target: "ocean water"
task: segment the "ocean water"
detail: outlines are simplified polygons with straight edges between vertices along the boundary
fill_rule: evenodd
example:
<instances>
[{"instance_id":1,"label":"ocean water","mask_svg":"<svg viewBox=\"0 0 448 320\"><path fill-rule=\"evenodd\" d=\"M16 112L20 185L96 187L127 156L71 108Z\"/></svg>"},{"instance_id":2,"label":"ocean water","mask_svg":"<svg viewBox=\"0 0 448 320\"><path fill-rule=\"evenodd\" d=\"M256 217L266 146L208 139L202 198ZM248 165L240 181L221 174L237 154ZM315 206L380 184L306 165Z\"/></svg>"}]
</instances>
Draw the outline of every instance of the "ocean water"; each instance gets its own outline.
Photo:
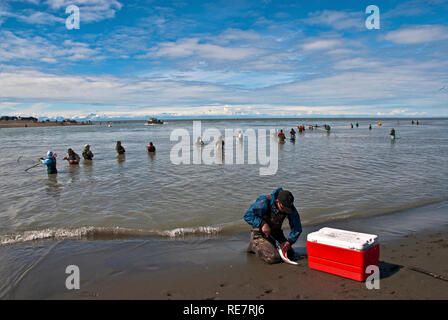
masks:
<instances>
[{"instance_id":1,"label":"ocean water","mask_svg":"<svg viewBox=\"0 0 448 320\"><path fill-rule=\"evenodd\" d=\"M132 238L142 236L169 237L201 237L237 233L249 228L243 219L244 213L259 195L268 194L278 187L290 190L295 195L295 203L304 225L308 225L352 217L375 216L448 200L448 119L425 119L417 126L404 119L269 119L255 120L201 120L202 132L209 128L217 128L225 137L225 129L241 130L254 129L283 129L287 135L292 127L297 128L298 124L318 124L320 128L297 135L296 141L279 145L275 139L267 135L267 143L278 146L278 169L274 175L260 175L261 164L249 164L247 159L248 149L245 144L245 164L173 164L170 155L177 142L169 139L174 129L184 129L192 133L193 122L189 120L172 120L163 125L147 126L141 121L87 126L0 129L0 243L4 246L41 239L87 238L96 239ZM80 155L82 146L89 143L95 156L92 162L82 160L79 166L71 166L62 159L70 147ZM37 163L37 158L45 156L48 149L58 153L58 175L49 177L43 165L24 171ZM127 152L125 158L117 158L114 148L117 140L121 140ZM145 147L152 140L158 150L155 155L148 155ZM388 133L392 127L397 131L397 140L391 141ZM195 136L191 136L191 159L198 150L194 145ZM329 135L322 129L324 123L330 124L332 129ZM352 129L349 124L357 122L361 127ZM235 139L235 154L239 145ZM367 130L370 123L374 129Z\"/></svg>"}]
</instances>

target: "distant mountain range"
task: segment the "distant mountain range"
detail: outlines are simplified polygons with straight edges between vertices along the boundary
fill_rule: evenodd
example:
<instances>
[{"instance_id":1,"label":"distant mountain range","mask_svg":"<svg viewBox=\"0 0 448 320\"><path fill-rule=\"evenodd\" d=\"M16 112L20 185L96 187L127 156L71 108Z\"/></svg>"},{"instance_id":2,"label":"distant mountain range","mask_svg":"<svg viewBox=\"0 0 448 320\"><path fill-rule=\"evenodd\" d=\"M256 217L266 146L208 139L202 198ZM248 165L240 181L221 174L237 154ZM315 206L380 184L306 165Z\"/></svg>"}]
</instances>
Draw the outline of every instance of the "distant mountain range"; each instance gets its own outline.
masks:
<instances>
[{"instance_id":1,"label":"distant mountain range","mask_svg":"<svg viewBox=\"0 0 448 320\"><path fill-rule=\"evenodd\" d=\"M271 119L275 118L284 119L333 119L337 118L348 119L379 119L377 120L386 119L417 119L416 117L402 116L383 116L349 115L351 116L343 115L308 115L286 116L275 117L271 115L265 115L261 114L255 115L220 115L184 116L186 115L180 116L175 114L165 113L140 116L131 116L127 117L119 116L116 117L104 114L89 113L91 114L80 116L73 116L68 119L79 121L114 121L137 120L147 120L153 117L164 120L171 119L180 119L178 120L187 119L185 120L192 119L258 119L262 118ZM37 117L41 121L49 120L52 121L61 121L68 118L61 116L55 117ZM427 118L432 118L430 117L419 117L420 119Z\"/></svg>"}]
</instances>

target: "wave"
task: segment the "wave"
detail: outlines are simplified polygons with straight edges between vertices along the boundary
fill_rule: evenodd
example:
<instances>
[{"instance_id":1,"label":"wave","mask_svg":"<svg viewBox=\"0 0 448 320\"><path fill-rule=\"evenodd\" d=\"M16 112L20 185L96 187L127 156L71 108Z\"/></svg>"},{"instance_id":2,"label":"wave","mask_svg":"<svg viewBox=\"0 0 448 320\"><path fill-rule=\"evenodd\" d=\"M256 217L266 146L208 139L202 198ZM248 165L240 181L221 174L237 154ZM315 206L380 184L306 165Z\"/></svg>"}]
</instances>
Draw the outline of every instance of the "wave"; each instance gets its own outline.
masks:
<instances>
[{"instance_id":1,"label":"wave","mask_svg":"<svg viewBox=\"0 0 448 320\"><path fill-rule=\"evenodd\" d=\"M39 230L25 231L9 235L0 236L0 245L8 245L33 241L40 240L52 240L75 239L89 238L100 239L129 238L136 237L155 236L169 238L182 238L190 236L215 236L220 234L223 229L223 226L203 226L187 228L180 227L169 230L150 230L134 229L118 227L99 227L87 226L89 227L69 228L50 228Z\"/></svg>"},{"instance_id":2,"label":"wave","mask_svg":"<svg viewBox=\"0 0 448 320\"><path fill-rule=\"evenodd\" d=\"M24 231L8 235L0 235L0 246L42 240L84 239L101 240L124 239L129 239L141 237L155 237L175 239L181 239L191 237L212 237L229 235L248 230L248 225L242 221L239 220L214 226L180 227L164 230L137 229L118 227L99 227L89 226L73 228L48 228L40 230ZM307 226L318 225L336 221L357 218L363 218L387 215L400 213L422 208L426 208L430 209L429 215L433 209L426 206L438 205L444 208L448 207L448 197L442 197L442 198L423 201L418 201L402 205L389 207L374 213L364 214L356 214L356 212L327 213L323 214L314 212L311 216L301 214L302 225Z\"/></svg>"}]
</instances>

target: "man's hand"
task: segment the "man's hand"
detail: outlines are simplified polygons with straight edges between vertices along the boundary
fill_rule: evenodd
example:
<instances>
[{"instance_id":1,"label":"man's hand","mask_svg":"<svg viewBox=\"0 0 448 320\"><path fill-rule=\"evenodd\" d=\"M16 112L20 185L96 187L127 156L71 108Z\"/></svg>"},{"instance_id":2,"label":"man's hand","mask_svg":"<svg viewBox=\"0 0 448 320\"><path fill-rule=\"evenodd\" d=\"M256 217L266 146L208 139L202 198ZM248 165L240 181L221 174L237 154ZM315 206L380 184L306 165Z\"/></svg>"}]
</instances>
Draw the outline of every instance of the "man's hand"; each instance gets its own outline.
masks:
<instances>
[{"instance_id":1,"label":"man's hand","mask_svg":"<svg viewBox=\"0 0 448 320\"><path fill-rule=\"evenodd\" d=\"M271 233L271 229L267 223L265 223L262 227L262 232L267 236L265 237L269 238Z\"/></svg>"},{"instance_id":2,"label":"man's hand","mask_svg":"<svg viewBox=\"0 0 448 320\"><path fill-rule=\"evenodd\" d=\"M291 248L291 244L287 241L285 241L281 246L282 251L284 252L288 252Z\"/></svg>"}]
</instances>

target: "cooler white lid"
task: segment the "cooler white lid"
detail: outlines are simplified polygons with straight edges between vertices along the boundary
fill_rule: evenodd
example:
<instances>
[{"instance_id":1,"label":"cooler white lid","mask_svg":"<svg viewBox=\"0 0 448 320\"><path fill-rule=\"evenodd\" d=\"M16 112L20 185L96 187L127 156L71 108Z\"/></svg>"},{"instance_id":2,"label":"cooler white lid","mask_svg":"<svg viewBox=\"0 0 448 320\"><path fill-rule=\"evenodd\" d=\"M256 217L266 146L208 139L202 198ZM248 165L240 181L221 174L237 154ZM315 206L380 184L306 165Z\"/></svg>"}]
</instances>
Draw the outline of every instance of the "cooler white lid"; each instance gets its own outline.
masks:
<instances>
[{"instance_id":1,"label":"cooler white lid","mask_svg":"<svg viewBox=\"0 0 448 320\"><path fill-rule=\"evenodd\" d=\"M307 241L349 249L360 251L364 251L377 244L378 242L378 236L376 235L349 231L325 227L318 231L311 233L307 235Z\"/></svg>"}]
</instances>

